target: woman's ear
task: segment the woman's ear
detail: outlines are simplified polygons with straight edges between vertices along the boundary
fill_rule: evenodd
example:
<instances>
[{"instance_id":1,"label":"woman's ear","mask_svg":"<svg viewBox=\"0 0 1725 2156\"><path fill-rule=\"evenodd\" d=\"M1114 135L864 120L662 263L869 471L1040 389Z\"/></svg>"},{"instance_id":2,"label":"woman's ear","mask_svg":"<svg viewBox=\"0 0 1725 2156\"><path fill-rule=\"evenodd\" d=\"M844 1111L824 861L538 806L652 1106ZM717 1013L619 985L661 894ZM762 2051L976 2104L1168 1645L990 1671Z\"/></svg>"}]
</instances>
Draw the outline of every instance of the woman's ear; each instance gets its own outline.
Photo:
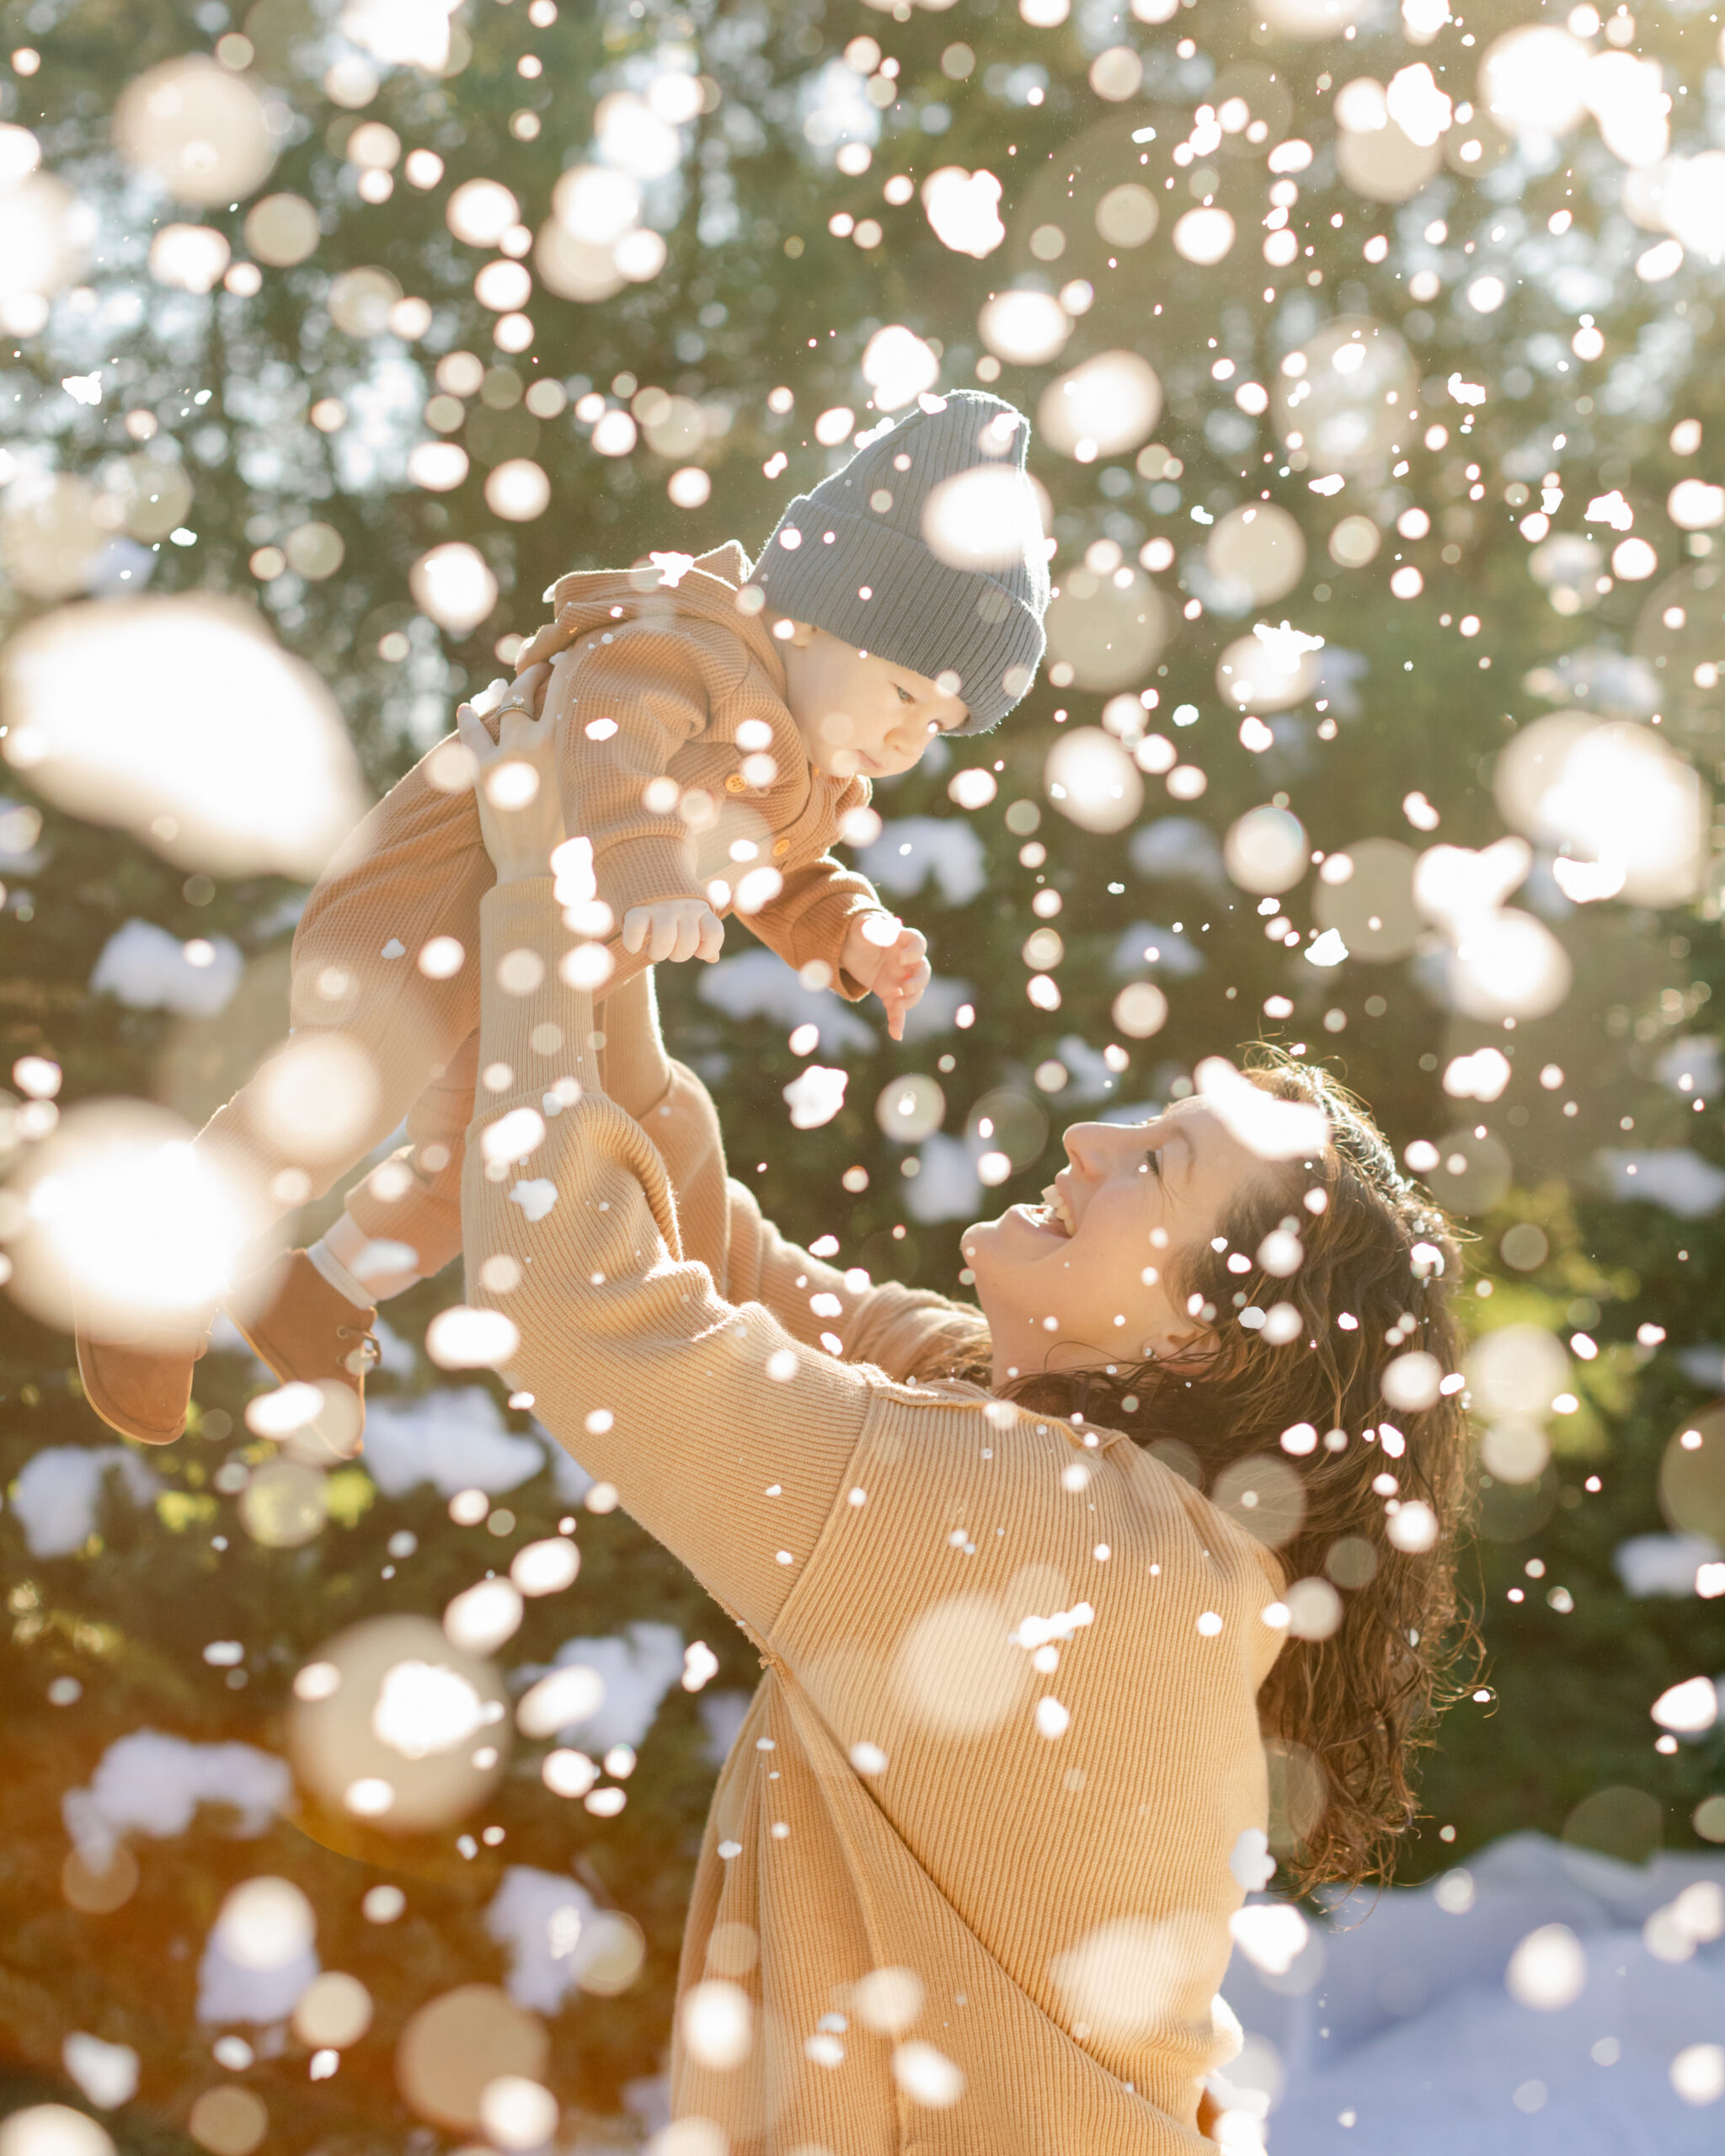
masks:
<instances>
[{"instance_id":1,"label":"woman's ear","mask_svg":"<svg viewBox=\"0 0 1725 2156\"><path fill-rule=\"evenodd\" d=\"M1211 1361L1220 1348L1217 1336L1210 1326L1195 1323L1172 1326L1142 1343L1146 1357L1166 1367L1201 1368Z\"/></svg>"}]
</instances>

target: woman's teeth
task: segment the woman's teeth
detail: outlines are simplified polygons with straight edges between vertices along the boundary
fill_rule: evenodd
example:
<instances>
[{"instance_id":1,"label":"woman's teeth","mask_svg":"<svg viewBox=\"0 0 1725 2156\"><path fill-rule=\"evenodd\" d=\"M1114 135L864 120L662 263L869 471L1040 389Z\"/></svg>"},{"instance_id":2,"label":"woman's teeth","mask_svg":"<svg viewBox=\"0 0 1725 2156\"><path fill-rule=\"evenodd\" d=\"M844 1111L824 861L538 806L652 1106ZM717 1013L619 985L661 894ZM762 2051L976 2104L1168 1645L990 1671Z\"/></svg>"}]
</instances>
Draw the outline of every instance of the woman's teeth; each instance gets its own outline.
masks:
<instances>
[{"instance_id":1,"label":"woman's teeth","mask_svg":"<svg viewBox=\"0 0 1725 2156\"><path fill-rule=\"evenodd\" d=\"M1044 1213L1049 1216L1046 1223L1070 1239L1075 1230L1076 1223L1065 1199L1055 1186L1045 1187L1043 1195Z\"/></svg>"}]
</instances>

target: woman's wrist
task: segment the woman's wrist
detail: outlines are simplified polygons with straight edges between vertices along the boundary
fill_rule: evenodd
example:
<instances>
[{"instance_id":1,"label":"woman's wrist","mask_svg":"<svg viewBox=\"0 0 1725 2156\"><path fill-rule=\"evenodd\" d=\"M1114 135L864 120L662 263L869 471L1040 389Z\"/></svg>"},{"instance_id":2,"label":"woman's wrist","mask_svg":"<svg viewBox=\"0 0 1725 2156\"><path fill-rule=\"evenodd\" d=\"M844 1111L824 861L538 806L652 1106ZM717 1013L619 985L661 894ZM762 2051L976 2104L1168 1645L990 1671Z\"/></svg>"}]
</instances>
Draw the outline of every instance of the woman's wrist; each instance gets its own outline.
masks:
<instances>
[{"instance_id":1,"label":"woman's wrist","mask_svg":"<svg viewBox=\"0 0 1725 2156\"><path fill-rule=\"evenodd\" d=\"M457 711L457 734L473 758L476 803L480 835L499 883L511 883L548 876L551 854L563 837L556 758L558 735L557 718L542 722L531 718L519 698L499 706L498 739L494 742L473 707L464 703Z\"/></svg>"}]
</instances>

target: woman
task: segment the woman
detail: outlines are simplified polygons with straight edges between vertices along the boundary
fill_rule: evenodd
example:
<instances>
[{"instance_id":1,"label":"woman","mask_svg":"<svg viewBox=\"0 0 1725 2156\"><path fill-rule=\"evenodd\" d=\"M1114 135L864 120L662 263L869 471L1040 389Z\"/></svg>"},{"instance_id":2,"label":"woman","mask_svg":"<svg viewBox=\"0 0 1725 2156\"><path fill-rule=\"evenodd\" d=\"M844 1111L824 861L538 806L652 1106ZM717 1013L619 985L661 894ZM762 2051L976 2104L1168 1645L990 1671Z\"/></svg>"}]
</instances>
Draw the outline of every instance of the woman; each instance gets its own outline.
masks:
<instances>
[{"instance_id":1,"label":"woman","mask_svg":"<svg viewBox=\"0 0 1725 2156\"><path fill-rule=\"evenodd\" d=\"M1284 1116L1326 1113L1303 1156L1268 1161L1202 1100L1140 1127L1077 1126L1049 1204L965 1232L982 1312L893 1284L862 1285L784 1241L725 1169L705 1089L664 1055L648 980L613 995L597 1036L590 1000L559 978L569 947L546 863L556 841L556 676L543 721L508 712L498 746L464 714L497 886L484 900L480 1097L463 1196L469 1292L514 1322L511 1380L532 1390L540 1417L718 1597L759 1648L765 1675L714 1796L684 1947L672 2087L681 2151L963 2154L1196 2150L1204 2080L1238 2041L1217 1989L1230 1956L1229 1917L1273 1871L1264 1726L1282 1769L1279 1836L1302 1879L1365 1876L1412 1814L1405 1754L1439 1687L1462 1475L1460 1404L1434 1380L1455 1367L1452 1247L1367 1123L1316 1073L1290 1067L1260 1077L1251 1099ZM1324 1560L1354 1588L1332 1637L1289 1640L1290 1582L1306 1632L1322 1630ZM489 798L502 766L535 770L537 794L511 813ZM1400 1392L1429 1402L1386 1423L1379 1380L1397 1358Z\"/></svg>"}]
</instances>

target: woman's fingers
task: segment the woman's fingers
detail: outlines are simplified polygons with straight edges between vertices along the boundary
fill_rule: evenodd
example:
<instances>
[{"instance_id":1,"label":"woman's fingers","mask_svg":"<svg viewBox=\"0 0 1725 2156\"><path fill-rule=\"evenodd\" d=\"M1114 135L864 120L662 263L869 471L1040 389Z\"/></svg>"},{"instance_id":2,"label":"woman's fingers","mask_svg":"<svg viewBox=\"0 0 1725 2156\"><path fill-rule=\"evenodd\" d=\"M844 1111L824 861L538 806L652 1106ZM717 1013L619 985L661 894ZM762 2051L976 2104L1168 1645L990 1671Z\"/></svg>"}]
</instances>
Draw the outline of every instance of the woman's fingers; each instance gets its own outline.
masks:
<instances>
[{"instance_id":1,"label":"woman's fingers","mask_svg":"<svg viewBox=\"0 0 1725 2156\"><path fill-rule=\"evenodd\" d=\"M531 753L544 730L526 707L511 705L503 711L499 737L499 748L516 754Z\"/></svg>"},{"instance_id":2,"label":"woman's fingers","mask_svg":"<svg viewBox=\"0 0 1725 2156\"><path fill-rule=\"evenodd\" d=\"M517 654L516 664L518 670L523 672L553 655L560 647L556 623L545 624L527 641Z\"/></svg>"},{"instance_id":3,"label":"woman's fingers","mask_svg":"<svg viewBox=\"0 0 1725 2156\"><path fill-rule=\"evenodd\" d=\"M521 699L524 707L536 718L542 716L544 691L550 676L550 668L543 660L529 665L518 674L512 686L513 692Z\"/></svg>"},{"instance_id":4,"label":"woman's fingers","mask_svg":"<svg viewBox=\"0 0 1725 2156\"><path fill-rule=\"evenodd\" d=\"M457 709L457 728L458 739L482 762L490 755L492 745L483 723L470 702L462 702Z\"/></svg>"},{"instance_id":5,"label":"woman's fingers","mask_svg":"<svg viewBox=\"0 0 1725 2156\"><path fill-rule=\"evenodd\" d=\"M522 703L512 703L505 707L501 719L518 742L542 742L552 729L550 721L554 714L543 709L543 681L536 681ZM518 680L515 688L523 688Z\"/></svg>"}]
</instances>

